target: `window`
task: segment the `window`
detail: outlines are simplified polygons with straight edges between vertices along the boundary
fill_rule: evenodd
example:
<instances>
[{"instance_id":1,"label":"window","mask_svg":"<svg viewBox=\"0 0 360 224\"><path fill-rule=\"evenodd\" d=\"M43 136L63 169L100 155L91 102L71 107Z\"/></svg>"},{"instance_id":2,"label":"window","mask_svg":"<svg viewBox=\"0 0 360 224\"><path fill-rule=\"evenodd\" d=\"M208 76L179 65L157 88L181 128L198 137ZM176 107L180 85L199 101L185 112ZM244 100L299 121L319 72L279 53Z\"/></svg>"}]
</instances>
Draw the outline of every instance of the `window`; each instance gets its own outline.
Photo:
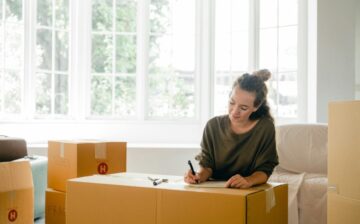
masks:
<instances>
[{"instance_id":1,"label":"window","mask_svg":"<svg viewBox=\"0 0 360 224\"><path fill-rule=\"evenodd\" d=\"M14 0L0 0L0 121L17 136L23 136L31 141L45 141L50 138L115 138L119 136L127 141L140 142L171 143L175 142L190 143L199 142L204 124L211 116L226 113L229 93L234 79L244 73L259 68L269 68L274 75L269 83L270 103L276 118L298 119L299 78L298 51L299 21L298 0L134 0L38 0L34 1Z\"/></svg>"},{"instance_id":2,"label":"window","mask_svg":"<svg viewBox=\"0 0 360 224\"><path fill-rule=\"evenodd\" d=\"M245 72L253 71L256 68L268 68L272 73L272 78L268 81L269 97L269 103L273 114L277 119L288 118L296 119L298 115L298 94L297 90L298 70L297 66L298 56L297 48L298 46L297 38L298 34L298 0L261 0L257 1L241 0L217 0L215 14L216 18L215 29L215 96L214 110L215 114L219 114L226 113L228 95L233 81L237 77Z\"/></svg>"},{"instance_id":3,"label":"window","mask_svg":"<svg viewBox=\"0 0 360 224\"><path fill-rule=\"evenodd\" d=\"M261 0L260 3L259 49L259 67L271 69L273 76L270 81L269 88L269 102L275 116L279 118L296 118L298 115L297 96L298 98L297 85L297 81L298 77L297 68L298 53L297 52L298 20L298 0Z\"/></svg>"},{"instance_id":4,"label":"window","mask_svg":"<svg viewBox=\"0 0 360 224\"><path fill-rule=\"evenodd\" d=\"M147 103L147 110L146 117L151 118L163 118L167 119L184 118L195 118L195 23L195 1L191 0L151 0L150 7L149 49L148 68L148 92L145 94L149 96Z\"/></svg>"},{"instance_id":5,"label":"window","mask_svg":"<svg viewBox=\"0 0 360 224\"><path fill-rule=\"evenodd\" d=\"M0 28L0 116L17 115L23 112L23 96L24 74L24 32L24 19L23 0L0 0L0 21L1 19Z\"/></svg>"},{"instance_id":6,"label":"window","mask_svg":"<svg viewBox=\"0 0 360 224\"><path fill-rule=\"evenodd\" d=\"M249 70L249 51L251 51L249 39L250 32L249 27L249 15L250 9L249 0L217 0L215 4L215 61L214 75L215 77L215 85L214 89L215 93L214 112L216 114L225 114L227 111L228 99L230 92L232 83L236 78Z\"/></svg>"},{"instance_id":7,"label":"window","mask_svg":"<svg viewBox=\"0 0 360 224\"><path fill-rule=\"evenodd\" d=\"M135 119L137 114L143 114L142 119L158 119L191 118L195 117L195 2L191 0L153 0L149 1L121 0L109 0L105 1L99 0L92 0L92 51L91 64L92 68L91 75L91 104L90 115ZM138 92L136 86L142 84L137 82L137 76L141 76L145 89ZM147 28L148 32L141 31L138 35L137 23L143 23L143 29ZM148 13L137 15L137 7L145 8ZM138 110L136 102L146 105ZM138 57L136 52L143 53Z\"/></svg>"},{"instance_id":8,"label":"window","mask_svg":"<svg viewBox=\"0 0 360 224\"><path fill-rule=\"evenodd\" d=\"M35 91L35 115L60 116L64 116L69 114L69 79L70 75L69 70L69 61L70 59L69 50L70 31L69 4L68 0L37 0L36 33L36 56L35 83L33 83Z\"/></svg>"},{"instance_id":9,"label":"window","mask_svg":"<svg viewBox=\"0 0 360 224\"><path fill-rule=\"evenodd\" d=\"M91 68L91 104L90 115L102 115L126 117L134 117L136 114L136 86L137 58L137 35L136 30L137 2L133 0L93 0L92 9L92 35Z\"/></svg>"}]
</instances>

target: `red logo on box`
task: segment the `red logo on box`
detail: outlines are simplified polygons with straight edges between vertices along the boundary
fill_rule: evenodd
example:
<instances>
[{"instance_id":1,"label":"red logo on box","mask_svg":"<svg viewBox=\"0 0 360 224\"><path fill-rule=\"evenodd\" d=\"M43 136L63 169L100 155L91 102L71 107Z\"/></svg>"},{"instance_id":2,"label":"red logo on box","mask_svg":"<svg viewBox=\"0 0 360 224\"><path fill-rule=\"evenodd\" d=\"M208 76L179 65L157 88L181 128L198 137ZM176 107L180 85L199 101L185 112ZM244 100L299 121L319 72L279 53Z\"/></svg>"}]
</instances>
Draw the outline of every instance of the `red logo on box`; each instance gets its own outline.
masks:
<instances>
[{"instance_id":1,"label":"red logo on box","mask_svg":"<svg viewBox=\"0 0 360 224\"><path fill-rule=\"evenodd\" d=\"M9 211L8 215L8 219L10 222L14 222L17 218L17 211L13 209Z\"/></svg>"},{"instance_id":2,"label":"red logo on box","mask_svg":"<svg viewBox=\"0 0 360 224\"><path fill-rule=\"evenodd\" d=\"M107 164L103 162L104 163L100 163L98 166L98 173L101 174L106 174L108 171L108 165Z\"/></svg>"}]
</instances>

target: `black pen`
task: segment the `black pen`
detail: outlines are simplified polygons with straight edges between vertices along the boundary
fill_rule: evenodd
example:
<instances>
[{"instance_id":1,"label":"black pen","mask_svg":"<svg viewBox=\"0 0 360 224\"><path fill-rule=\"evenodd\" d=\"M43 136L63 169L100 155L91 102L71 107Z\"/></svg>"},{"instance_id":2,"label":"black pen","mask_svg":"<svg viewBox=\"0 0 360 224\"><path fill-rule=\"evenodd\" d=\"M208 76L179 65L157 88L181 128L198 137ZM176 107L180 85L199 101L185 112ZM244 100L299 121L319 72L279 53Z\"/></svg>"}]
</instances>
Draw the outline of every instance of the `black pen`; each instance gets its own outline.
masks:
<instances>
[{"instance_id":1,"label":"black pen","mask_svg":"<svg viewBox=\"0 0 360 224\"><path fill-rule=\"evenodd\" d=\"M191 162L191 160L188 160L188 163L190 167L191 171L194 176L196 175L195 171ZM198 180L196 180L196 183L198 183Z\"/></svg>"}]
</instances>

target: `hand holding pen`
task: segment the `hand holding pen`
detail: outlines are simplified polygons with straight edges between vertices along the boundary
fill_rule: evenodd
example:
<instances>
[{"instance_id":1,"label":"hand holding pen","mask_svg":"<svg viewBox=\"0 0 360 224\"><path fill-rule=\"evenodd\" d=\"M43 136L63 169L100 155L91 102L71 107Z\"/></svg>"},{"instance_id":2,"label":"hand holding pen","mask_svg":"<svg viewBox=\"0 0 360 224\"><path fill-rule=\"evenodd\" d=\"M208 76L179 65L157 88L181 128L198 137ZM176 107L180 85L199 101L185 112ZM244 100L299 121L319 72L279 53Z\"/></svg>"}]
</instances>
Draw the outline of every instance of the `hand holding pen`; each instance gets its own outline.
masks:
<instances>
[{"instance_id":1,"label":"hand holding pen","mask_svg":"<svg viewBox=\"0 0 360 224\"><path fill-rule=\"evenodd\" d=\"M196 173L190 160L189 159L188 164L190 168L190 169L186 174L185 172L184 181L187 183L194 184L199 183L199 179L200 179L198 175Z\"/></svg>"}]
</instances>

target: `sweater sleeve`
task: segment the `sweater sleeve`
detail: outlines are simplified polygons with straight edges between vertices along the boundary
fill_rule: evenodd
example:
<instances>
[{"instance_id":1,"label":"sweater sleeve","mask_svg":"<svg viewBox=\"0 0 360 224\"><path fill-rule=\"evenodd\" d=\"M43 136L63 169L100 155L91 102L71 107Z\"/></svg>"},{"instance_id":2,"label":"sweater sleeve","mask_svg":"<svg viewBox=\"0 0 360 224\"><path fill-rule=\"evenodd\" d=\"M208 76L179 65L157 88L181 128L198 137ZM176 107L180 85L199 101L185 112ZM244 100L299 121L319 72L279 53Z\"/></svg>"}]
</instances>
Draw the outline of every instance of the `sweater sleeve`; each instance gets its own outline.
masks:
<instances>
[{"instance_id":1,"label":"sweater sleeve","mask_svg":"<svg viewBox=\"0 0 360 224\"><path fill-rule=\"evenodd\" d=\"M270 128L266 128L265 133L264 131L263 141L257 156L256 156L254 168L254 172L257 171L261 171L265 173L269 177L272 173L274 169L278 164L278 157L276 147L275 132L275 128L273 124L271 124Z\"/></svg>"},{"instance_id":2,"label":"sweater sleeve","mask_svg":"<svg viewBox=\"0 0 360 224\"><path fill-rule=\"evenodd\" d=\"M208 122L205 127L203 133L201 144L201 152L194 158L199 161L199 165L205 168L210 168L214 170L214 149L212 136L212 132L210 122Z\"/></svg>"}]
</instances>

